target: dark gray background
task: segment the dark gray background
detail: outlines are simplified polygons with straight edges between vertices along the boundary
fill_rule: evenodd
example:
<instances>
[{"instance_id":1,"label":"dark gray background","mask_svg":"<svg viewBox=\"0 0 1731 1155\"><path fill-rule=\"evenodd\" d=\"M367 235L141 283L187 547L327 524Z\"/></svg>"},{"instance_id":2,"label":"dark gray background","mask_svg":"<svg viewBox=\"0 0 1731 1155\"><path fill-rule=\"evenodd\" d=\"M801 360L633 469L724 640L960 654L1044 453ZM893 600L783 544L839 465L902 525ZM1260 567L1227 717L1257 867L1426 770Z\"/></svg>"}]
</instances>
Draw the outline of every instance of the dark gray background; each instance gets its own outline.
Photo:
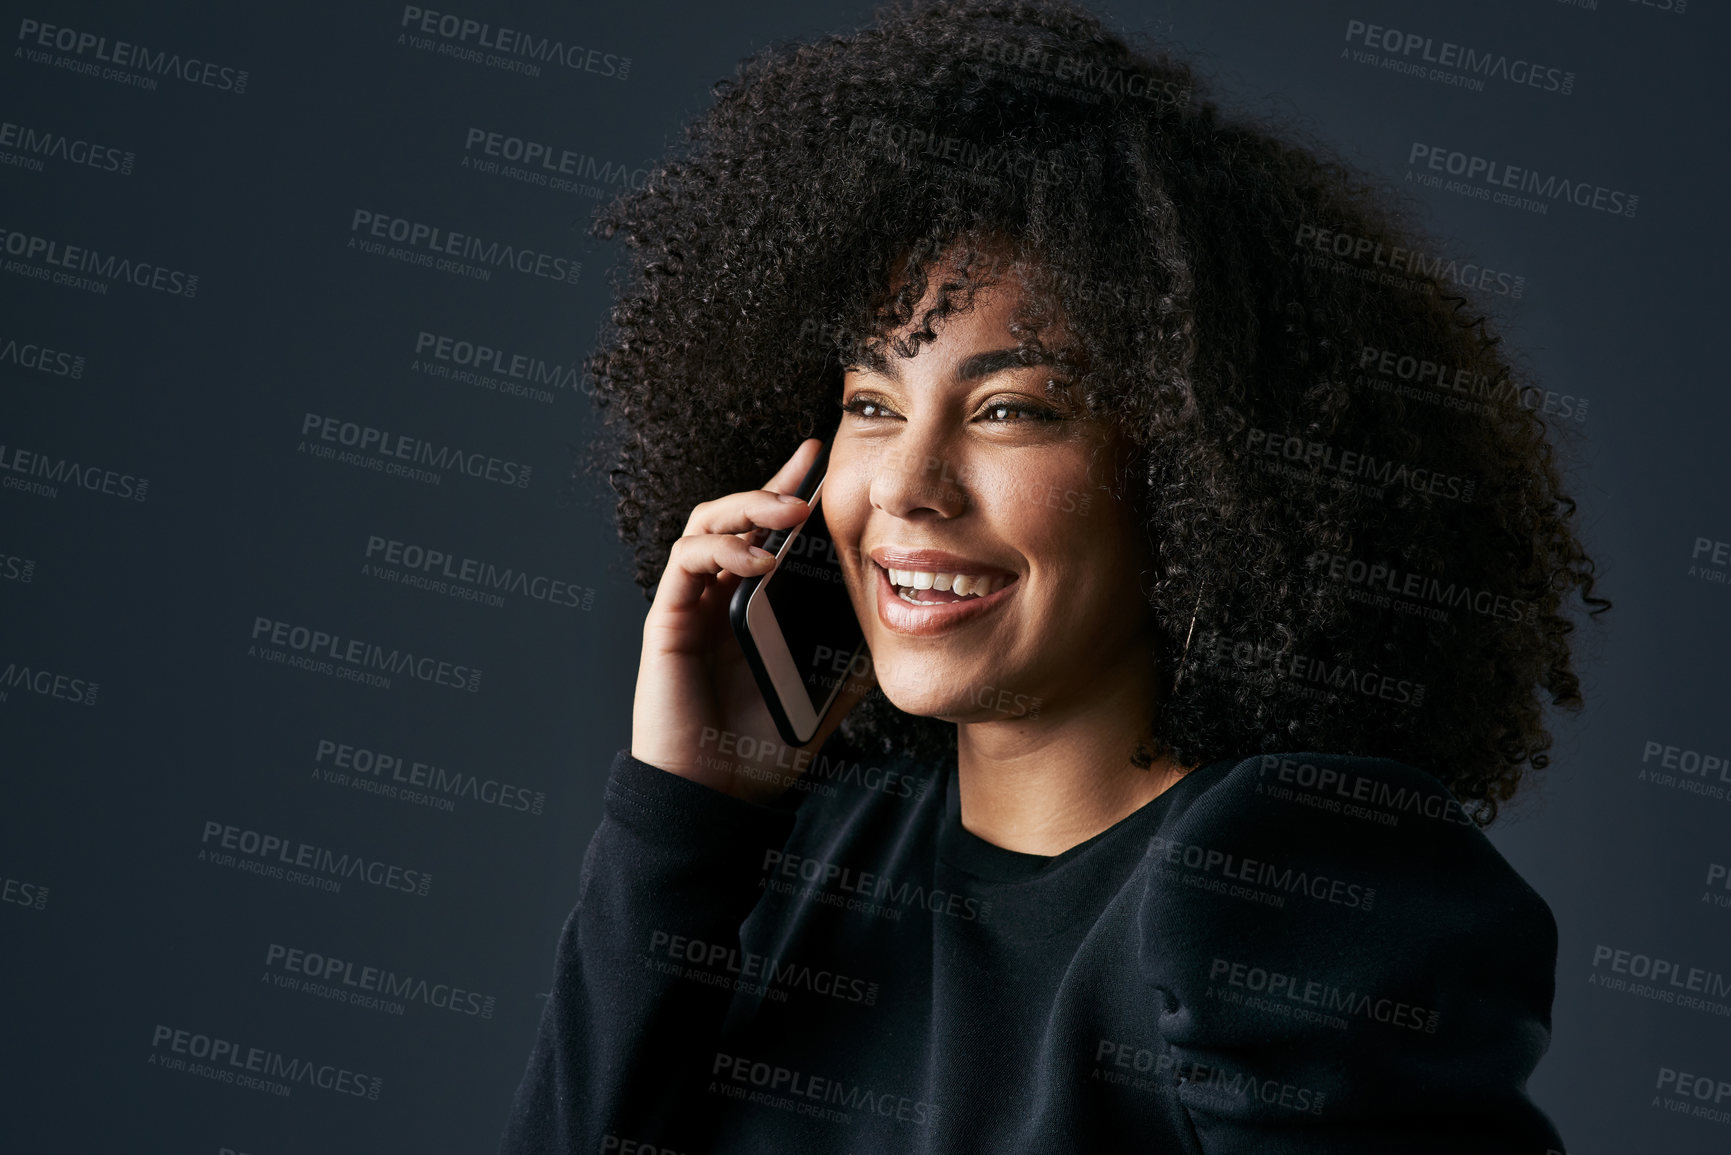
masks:
<instances>
[{"instance_id":1,"label":"dark gray background","mask_svg":"<svg viewBox=\"0 0 1731 1155\"><path fill-rule=\"evenodd\" d=\"M856 26L868 4L454 2L447 10L631 57L627 80L553 68L533 79L398 46L401 6L375 2L284 6L5 4L0 119L134 151L130 176L47 160L40 171L0 164L0 226L198 273L193 300L117 283L104 296L0 272L0 342L43 343L87 358L78 380L0 362L0 442L150 478L141 504L65 486L54 499L0 489L0 555L33 561L30 582L0 576L0 665L52 670L101 683L92 707L12 688L0 704L0 877L49 889L42 909L0 902L0 987L7 999L0 1110L8 1150L322 1152L491 1150L527 1054L611 753L627 744L643 599L628 579L604 501L562 479L593 423L580 391L540 405L410 371L416 332L431 330L571 364L585 355L606 305L608 252L583 236L595 200L462 169L464 132L481 126L636 167L656 156L741 56L770 41ZM1553 1046L1531 1085L1575 1154L1731 1150L1731 1125L1670 1114L1654 1098L1660 1067L1731 1080L1731 1019L1588 984L1601 944L1731 974L1731 910L1706 894L1709 866L1731 864L1731 804L1640 779L1647 741L1731 756L1731 588L1687 575L1695 539L1731 540L1723 341L1727 86L1725 17L1704 2L1680 14L1634 0L1308 3L1146 0L1104 10L1196 58L1227 105L1285 118L1371 171L1399 180L1415 139L1574 175L1641 196L1634 220L1559 204L1543 217L1440 192L1415 193L1457 248L1527 277L1503 324L1545 386L1591 399L1568 450L1573 488L1615 612L1579 636L1588 711L1557 723L1554 767L1491 837L1555 910L1561 932ZM295 451L306 411L332 414L533 464L526 490L450 475L436 488L313 459ZM346 246L357 207L583 258L576 288L501 271L485 284L362 254ZM287 620L482 667L474 695L405 679L382 691L246 656L256 616ZM493 609L360 576L368 534L393 537L594 587L589 611L519 598ZM490 1021L413 1003L401 1018L277 988L262 978L268 944L289 944L466 987L497 999ZM310 777L320 737L374 747L546 793L539 816L458 800L450 813L361 793ZM1490 81L1479 94L1342 59L1349 18L1554 64L1577 75L1569 96ZM348 882L334 895L197 861L212 819L432 872L425 898ZM285 1099L148 1065L158 1023L349 1068L383 1080L377 1101L300 1087ZM248 69L243 96L163 78L153 93L31 62L16 50L21 19L54 23Z\"/></svg>"}]
</instances>

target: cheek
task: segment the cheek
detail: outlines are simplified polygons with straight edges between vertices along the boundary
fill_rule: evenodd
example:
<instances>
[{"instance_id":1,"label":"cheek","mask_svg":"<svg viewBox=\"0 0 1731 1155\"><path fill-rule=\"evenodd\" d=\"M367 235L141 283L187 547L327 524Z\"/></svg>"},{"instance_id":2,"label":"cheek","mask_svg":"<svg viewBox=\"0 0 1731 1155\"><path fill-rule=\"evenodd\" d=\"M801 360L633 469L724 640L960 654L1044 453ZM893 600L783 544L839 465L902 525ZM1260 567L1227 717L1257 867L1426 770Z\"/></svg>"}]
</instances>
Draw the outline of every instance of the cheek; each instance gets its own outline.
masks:
<instances>
[{"instance_id":1,"label":"cheek","mask_svg":"<svg viewBox=\"0 0 1731 1155\"><path fill-rule=\"evenodd\" d=\"M1142 530L1134 523L1132 511L1079 466L1029 474L1010 490L1003 491L993 517L1007 539L1015 544L1030 560L1051 598L1069 602L1076 609L1100 599L1118 602L1136 585L1147 562Z\"/></svg>"},{"instance_id":2,"label":"cheek","mask_svg":"<svg viewBox=\"0 0 1731 1155\"><path fill-rule=\"evenodd\" d=\"M852 576L862 573L870 561L858 553L870 508L869 484L862 471L844 459L839 465L833 458L824 478L821 505L831 537L842 557L844 570Z\"/></svg>"},{"instance_id":3,"label":"cheek","mask_svg":"<svg viewBox=\"0 0 1731 1155\"><path fill-rule=\"evenodd\" d=\"M1049 560L1076 552L1098 551L1101 538L1115 532L1104 512L1103 492L1096 489L1090 480L1085 462L1061 460L1033 463L1034 467L994 475L989 490L991 520L1001 528L1004 538L1022 543L1031 558Z\"/></svg>"}]
</instances>

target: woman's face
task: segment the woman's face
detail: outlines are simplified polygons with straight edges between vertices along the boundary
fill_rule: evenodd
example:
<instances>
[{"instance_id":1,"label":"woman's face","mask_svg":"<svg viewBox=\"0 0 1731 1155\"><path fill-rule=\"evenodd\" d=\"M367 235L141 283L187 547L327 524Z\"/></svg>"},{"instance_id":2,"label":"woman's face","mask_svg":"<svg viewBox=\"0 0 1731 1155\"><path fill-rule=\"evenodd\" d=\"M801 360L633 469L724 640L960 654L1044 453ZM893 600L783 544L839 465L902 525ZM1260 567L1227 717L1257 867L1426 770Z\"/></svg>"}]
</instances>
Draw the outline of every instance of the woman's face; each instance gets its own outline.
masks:
<instances>
[{"instance_id":1,"label":"woman's face","mask_svg":"<svg viewBox=\"0 0 1731 1155\"><path fill-rule=\"evenodd\" d=\"M843 380L842 413L821 498L881 689L899 710L956 722L990 722L1028 714L1054 720L1101 693L1101 681L1150 661L1151 616L1138 581L1149 560L1128 505L1111 490L1113 465L1128 443L1114 426L1086 417L1067 393L1046 388L1056 372L1046 365L1018 366L1008 354L1018 345L1008 326L1020 290L1013 279L978 293L972 311L937 322L937 338L906 359L886 349L884 363L849 368Z\"/></svg>"}]
</instances>

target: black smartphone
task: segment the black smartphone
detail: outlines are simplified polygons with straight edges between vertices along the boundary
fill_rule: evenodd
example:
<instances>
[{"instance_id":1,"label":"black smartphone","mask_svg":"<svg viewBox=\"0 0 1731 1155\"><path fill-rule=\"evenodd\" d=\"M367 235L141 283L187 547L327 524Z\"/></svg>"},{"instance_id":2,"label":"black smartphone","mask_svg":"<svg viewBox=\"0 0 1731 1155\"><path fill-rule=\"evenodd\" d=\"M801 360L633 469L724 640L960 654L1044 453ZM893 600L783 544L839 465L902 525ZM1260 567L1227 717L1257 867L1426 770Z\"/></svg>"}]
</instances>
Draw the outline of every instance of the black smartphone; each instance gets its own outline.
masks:
<instances>
[{"instance_id":1,"label":"black smartphone","mask_svg":"<svg viewBox=\"0 0 1731 1155\"><path fill-rule=\"evenodd\" d=\"M814 737L847 681L869 667L863 632L848 595L839 554L829 532L822 509L822 486L831 444L827 441L795 492L813 506L810 515L795 528L771 532L762 547L777 555L775 567L763 575L742 578L730 601L730 622L780 734L790 745L802 746Z\"/></svg>"}]
</instances>

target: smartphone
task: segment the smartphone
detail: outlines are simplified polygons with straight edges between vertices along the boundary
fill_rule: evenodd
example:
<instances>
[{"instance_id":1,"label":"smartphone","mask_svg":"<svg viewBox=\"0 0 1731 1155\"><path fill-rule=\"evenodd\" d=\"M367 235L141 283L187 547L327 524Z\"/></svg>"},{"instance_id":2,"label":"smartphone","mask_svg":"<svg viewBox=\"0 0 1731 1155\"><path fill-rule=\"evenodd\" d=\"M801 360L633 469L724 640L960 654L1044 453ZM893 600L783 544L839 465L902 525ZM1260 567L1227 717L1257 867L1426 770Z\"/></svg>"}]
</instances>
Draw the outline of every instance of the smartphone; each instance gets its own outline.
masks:
<instances>
[{"instance_id":1,"label":"smartphone","mask_svg":"<svg viewBox=\"0 0 1731 1155\"><path fill-rule=\"evenodd\" d=\"M730 602L730 622L780 734L790 745L803 746L815 736L849 677L855 676L865 652L863 631L849 597L839 556L825 521L820 499L831 444L827 440L795 493L812 505L811 515L793 529L772 531L762 547L777 555L775 567L763 575L743 577Z\"/></svg>"}]
</instances>

